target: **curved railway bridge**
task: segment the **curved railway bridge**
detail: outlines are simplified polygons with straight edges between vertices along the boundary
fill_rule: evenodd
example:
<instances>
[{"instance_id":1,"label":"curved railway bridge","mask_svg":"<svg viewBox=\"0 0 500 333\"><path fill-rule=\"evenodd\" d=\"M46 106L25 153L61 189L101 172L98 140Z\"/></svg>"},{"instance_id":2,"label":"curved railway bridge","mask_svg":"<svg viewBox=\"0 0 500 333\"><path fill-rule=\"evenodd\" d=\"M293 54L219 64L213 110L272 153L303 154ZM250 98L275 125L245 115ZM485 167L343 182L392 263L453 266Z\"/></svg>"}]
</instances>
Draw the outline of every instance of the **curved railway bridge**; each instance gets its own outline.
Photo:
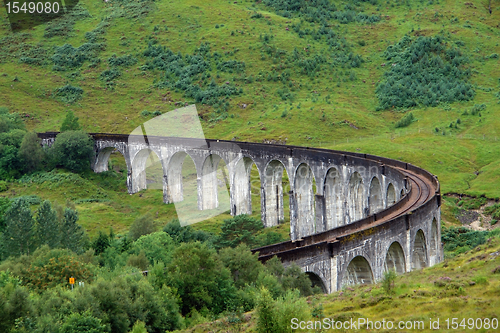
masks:
<instances>
[{"instance_id":1,"label":"curved railway bridge","mask_svg":"<svg viewBox=\"0 0 500 333\"><path fill-rule=\"evenodd\" d=\"M95 153L90 164L95 172L107 171L110 154L117 151L124 156L127 167L127 188L130 194L147 188L146 161L151 154L157 155L163 174L163 199L166 204L184 201L182 166L187 157L193 160L196 171L197 202L194 210L209 211L220 207L220 183L217 178L217 169L222 163L227 167L229 188L229 209L232 215L252 214L251 168L255 165L259 175L261 218L265 227L274 226L288 219L284 213L289 211L290 229L290 241L255 249L263 262L277 255L286 266L296 262L314 283L329 293L351 284L370 283L381 279L385 270L394 269L398 274L433 265L443 260L440 238L440 189L437 177L422 169L408 163L372 155L316 148L218 140L114 134L90 133L95 141ZM39 133L43 145L52 145L58 132Z\"/></svg>"}]
</instances>

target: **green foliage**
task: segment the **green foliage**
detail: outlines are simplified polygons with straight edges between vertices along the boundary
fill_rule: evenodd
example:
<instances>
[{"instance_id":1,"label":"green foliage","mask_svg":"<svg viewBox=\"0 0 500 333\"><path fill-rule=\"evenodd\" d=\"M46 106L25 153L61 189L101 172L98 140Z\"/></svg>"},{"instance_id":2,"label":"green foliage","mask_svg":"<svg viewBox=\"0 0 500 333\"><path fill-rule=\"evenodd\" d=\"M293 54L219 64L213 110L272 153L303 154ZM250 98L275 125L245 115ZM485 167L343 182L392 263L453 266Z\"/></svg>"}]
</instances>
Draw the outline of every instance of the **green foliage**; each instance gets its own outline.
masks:
<instances>
[{"instance_id":1,"label":"green foliage","mask_svg":"<svg viewBox=\"0 0 500 333\"><path fill-rule=\"evenodd\" d=\"M41 168L45 155L41 147L41 141L38 137L36 133L30 132L25 134L18 153L24 167L24 172L33 172L38 170Z\"/></svg>"},{"instance_id":2,"label":"green foliage","mask_svg":"<svg viewBox=\"0 0 500 333\"><path fill-rule=\"evenodd\" d=\"M67 7L72 9L67 11L68 13L60 17L53 20L46 25L44 35L45 38L51 38L57 36L65 37L69 37L72 32L74 25L76 21L84 19L91 16L90 15L87 10L81 6L77 5L78 6L71 6Z\"/></svg>"},{"instance_id":3,"label":"green foliage","mask_svg":"<svg viewBox=\"0 0 500 333\"><path fill-rule=\"evenodd\" d=\"M235 286L240 289L247 285L253 284L257 279L260 273L264 270L264 266L259 262L257 254L253 254L245 244L241 244L234 248L225 248L220 250L219 255L225 267L229 269L232 275Z\"/></svg>"},{"instance_id":4,"label":"green foliage","mask_svg":"<svg viewBox=\"0 0 500 333\"><path fill-rule=\"evenodd\" d=\"M61 333L78 333L82 332L91 333L107 333L107 327L101 323L101 320L93 316L92 316L90 312L86 312L82 314L76 313L71 314L64 322L61 328Z\"/></svg>"},{"instance_id":5,"label":"green foliage","mask_svg":"<svg viewBox=\"0 0 500 333\"><path fill-rule=\"evenodd\" d=\"M210 53L210 46L207 44L203 44L191 55L188 54L184 56L180 53L177 54L163 46L156 46L157 41L154 40L148 44L148 48L144 51L143 55L151 60L147 61L145 65L140 67L144 70L160 70L163 74L155 83L155 87L162 88L166 87L184 92L185 97L194 99L196 103L207 104L212 106L216 109L216 113L223 114L227 111L229 105L228 101L231 96L242 94L242 89L232 85L227 81L223 84L219 84L213 79L209 82L211 67L211 59L219 59L218 55ZM227 66L235 66L234 69L243 70L243 65L234 61L231 61L220 64L220 68L225 70L231 68Z\"/></svg>"},{"instance_id":6,"label":"green foliage","mask_svg":"<svg viewBox=\"0 0 500 333\"><path fill-rule=\"evenodd\" d=\"M235 247L242 243L252 248L258 245L255 234L263 228L262 222L245 214L241 214L230 219L226 219L221 227L221 232L217 243L215 244L217 248L228 247Z\"/></svg>"},{"instance_id":7,"label":"green foliage","mask_svg":"<svg viewBox=\"0 0 500 333\"><path fill-rule=\"evenodd\" d=\"M189 225L182 227L178 219L174 219L166 225L162 230L169 235L176 243L184 243L197 241L202 242L207 242L212 241L213 235L204 231L200 230L195 230Z\"/></svg>"},{"instance_id":8,"label":"green foliage","mask_svg":"<svg viewBox=\"0 0 500 333\"><path fill-rule=\"evenodd\" d=\"M457 203L457 205L464 209L468 210L479 209L479 208L487 203L487 198L485 197L464 197L462 200Z\"/></svg>"},{"instance_id":9,"label":"green foliage","mask_svg":"<svg viewBox=\"0 0 500 333\"><path fill-rule=\"evenodd\" d=\"M500 220L500 204L495 204L487 207L485 207L484 212L489 215L491 215L492 218L496 220Z\"/></svg>"},{"instance_id":10,"label":"green foliage","mask_svg":"<svg viewBox=\"0 0 500 333\"><path fill-rule=\"evenodd\" d=\"M67 131L57 135L56 139L49 152L55 165L61 166L73 172L81 172L90 169L90 159L94 151L94 143L92 138L87 134L81 131Z\"/></svg>"},{"instance_id":11,"label":"green foliage","mask_svg":"<svg viewBox=\"0 0 500 333\"><path fill-rule=\"evenodd\" d=\"M155 232L155 229L153 217L149 214L147 214L137 218L132 224L130 227L129 232L129 237L134 241L141 237L141 236L149 234Z\"/></svg>"},{"instance_id":12,"label":"green foliage","mask_svg":"<svg viewBox=\"0 0 500 333\"><path fill-rule=\"evenodd\" d=\"M67 84L67 85L55 89L53 93L53 97L56 98L62 102L71 104L81 99L84 91L79 87L72 86L71 84Z\"/></svg>"},{"instance_id":13,"label":"green foliage","mask_svg":"<svg viewBox=\"0 0 500 333\"><path fill-rule=\"evenodd\" d=\"M305 299L299 297L299 293L296 291L288 291L285 296L274 301L268 289L262 288L260 294L257 310L257 332L262 333L282 333L289 332L292 319L295 318L300 322L310 320L310 310ZM298 333L305 330L299 329Z\"/></svg>"},{"instance_id":14,"label":"green foliage","mask_svg":"<svg viewBox=\"0 0 500 333\"><path fill-rule=\"evenodd\" d=\"M69 110L71 111L68 111L64 120L61 126L60 132L71 131L76 131L81 130L81 127L79 123L79 118L74 115L73 111Z\"/></svg>"},{"instance_id":15,"label":"green foliage","mask_svg":"<svg viewBox=\"0 0 500 333\"><path fill-rule=\"evenodd\" d=\"M405 108L419 106L435 106L442 102L467 101L472 99L475 94L471 84L467 83L470 71L462 68L469 60L456 48L447 49L444 37L424 37L412 38L405 36L397 44L389 46L384 54L386 60L392 64L386 72L382 81L377 87L376 92L380 104L378 109Z\"/></svg>"},{"instance_id":16,"label":"green foliage","mask_svg":"<svg viewBox=\"0 0 500 333\"><path fill-rule=\"evenodd\" d=\"M69 44L65 44L59 47L56 47L55 52L51 59L54 64L53 69L59 71L65 71L69 69L78 68L82 66L85 61L96 61L97 54L104 49L104 45L99 43L95 43L89 42L90 43L85 43L80 46L76 48Z\"/></svg>"},{"instance_id":17,"label":"green foliage","mask_svg":"<svg viewBox=\"0 0 500 333\"><path fill-rule=\"evenodd\" d=\"M70 208L65 208L63 218L60 225L61 240L60 241L62 247L72 250L74 252L79 253L83 252L84 240L85 234L84 230L81 225L77 223L78 219L78 215L77 211Z\"/></svg>"},{"instance_id":18,"label":"green foliage","mask_svg":"<svg viewBox=\"0 0 500 333\"><path fill-rule=\"evenodd\" d=\"M57 215L56 211L52 207L51 203L47 199L40 206L37 210L36 217L36 226L35 224L37 244L39 245L47 245L51 248L56 248L60 246L61 241L60 226Z\"/></svg>"},{"instance_id":19,"label":"green foliage","mask_svg":"<svg viewBox=\"0 0 500 333\"><path fill-rule=\"evenodd\" d=\"M472 115L480 115L480 111L482 111L486 109L486 105L484 104L476 104L471 108L470 113Z\"/></svg>"},{"instance_id":20,"label":"green foliage","mask_svg":"<svg viewBox=\"0 0 500 333\"><path fill-rule=\"evenodd\" d=\"M59 286L70 287L68 278L73 277L78 281L91 282L94 276L92 265L85 264L78 259L75 254L68 250L57 249L49 250L47 246L42 246L35 251L30 266L24 269L20 275L23 284L33 289L42 290Z\"/></svg>"},{"instance_id":21,"label":"green foliage","mask_svg":"<svg viewBox=\"0 0 500 333\"><path fill-rule=\"evenodd\" d=\"M393 293L394 285L396 277L397 276L395 271L393 270L387 270L386 272L385 270L382 280L382 286L385 292L389 295Z\"/></svg>"},{"instance_id":22,"label":"green foliage","mask_svg":"<svg viewBox=\"0 0 500 333\"><path fill-rule=\"evenodd\" d=\"M146 329L145 323L144 322L137 320L139 321L136 321L132 329L129 333L148 333L148 331Z\"/></svg>"},{"instance_id":23,"label":"green foliage","mask_svg":"<svg viewBox=\"0 0 500 333\"><path fill-rule=\"evenodd\" d=\"M5 212L5 221L6 225L3 237L4 246L8 255L18 256L24 254L29 255L35 248L34 231L35 233L33 217L28 203L21 198L21 199L13 201L11 207Z\"/></svg>"},{"instance_id":24,"label":"green foliage","mask_svg":"<svg viewBox=\"0 0 500 333\"><path fill-rule=\"evenodd\" d=\"M456 254L462 253L471 249L477 246L485 243L488 233L487 231L476 231L468 229L464 227L453 227L442 230L442 241L444 245L443 249L446 252L450 252Z\"/></svg>"},{"instance_id":25,"label":"green foliage","mask_svg":"<svg viewBox=\"0 0 500 333\"><path fill-rule=\"evenodd\" d=\"M92 244L92 248L94 249L96 255L98 255L106 251L107 248L110 247L110 241L108 235L102 232L99 232L99 234Z\"/></svg>"},{"instance_id":26,"label":"green foliage","mask_svg":"<svg viewBox=\"0 0 500 333\"><path fill-rule=\"evenodd\" d=\"M156 262L161 262L165 264L165 265L171 262L172 258L172 254L174 250L175 244L173 240L169 235L164 232L155 232L150 234L142 236L136 241L132 245L129 252L138 255L143 251L152 266Z\"/></svg>"},{"instance_id":27,"label":"green foliage","mask_svg":"<svg viewBox=\"0 0 500 333\"><path fill-rule=\"evenodd\" d=\"M137 58L136 58L131 55L130 54L119 57L117 57L115 53L108 60L109 64L112 66L119 66L128 67L136 64L137 62Z\"/></svg>"},{"instance_id":28,"label":"green foliage","mask_svg":"<svg viewBox=\"0 0 500 333\"><path fill-rule=\"evenodd\" d=\"M210 249L203 243L196 242L192 243L184 243L175 249L172 262L167 267L167 285L176 290L178 295L182 302L181 313L184 315L188 314L193 308L199 311L205 308L211 310L214 314L218 314L230 308L234 303L236 296L236 290L233 284L229 270L225 268L214 250Z\"/></svg>"},{"instance_id":29,"label":"green foliage","mask_svg":"<svg viewBox=\"0 0 500 333\"><path fill-rule=\"evenodd\" d=\"M0 183L0 192L4 192L8 190L9 188L9 184L5 181L1 180Z\"/></svg>"},{"instance_id":30,"label":"green foliage","mask_svg":"<svg viewBox=\"0 0 500 333\"><path fill-rule=\"evenodd\" d=\"M404 117L397 122L396 121L395 127L398 128L406 127L410 125L415 119L412 113L411 112L407 114Z\"/></svg>"}]
</instances>

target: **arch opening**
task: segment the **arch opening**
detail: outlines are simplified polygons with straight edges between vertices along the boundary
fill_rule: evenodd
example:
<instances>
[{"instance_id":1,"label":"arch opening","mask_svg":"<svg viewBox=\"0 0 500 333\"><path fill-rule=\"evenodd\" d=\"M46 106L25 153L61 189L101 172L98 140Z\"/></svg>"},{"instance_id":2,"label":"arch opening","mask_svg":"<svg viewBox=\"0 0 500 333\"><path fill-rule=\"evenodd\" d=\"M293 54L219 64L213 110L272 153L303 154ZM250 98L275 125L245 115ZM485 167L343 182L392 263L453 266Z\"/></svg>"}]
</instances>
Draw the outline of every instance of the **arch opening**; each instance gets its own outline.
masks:
<instances>
[{"instance_id":1,"label":"arch opening","mask_svg":"<svg viewBox=\"0 0 500 333\"><path fill-rule=\"evenodd\" d=\"M154 151L148 148L146 148L139 151L134 157L132 164L133 186L134 193L146 189L159 189L163 190L163 167L159 157Z\"/></svg>"},{"instance_id":2,"label":"arch opening","mask_svg":"<svg viewBox=\"0 0 500 333\"><path fill-rule=\"evenodd\" d=\"M343 212L342 191L342 186L340 176L336 168L332 168L328 170L325 180L324 191L325 201L326 223L326 228L327 230L335 228L344 224Z\"/></svg>"},{"instance_id":3,"label":"arch opening","mask_svg":"<svg viewBox=\"0 0 500 333\"><path fill-rule=\"evenodd\" d=\"M197 207L196 180L196 169L193 159L185 152L181 151L176 153L171 157L167 167L165 203L176 203L184 201L186 199L190 204L194 203Z\"/></svg>"},{"instance_id":4,"label":"arch opening","mask_svg":"<svg viewBox=\"0 0 500 333\"><path fill-rule=\"evenodd\" d=\"M402 274L406 271L405 258L403 250L401 246L398 242L393 242L389 248L387 252L384 264L384 271L394 270L397 274Z\"/></svg>"},{"instance_id":5,"label":"arch opening","mask_svg":"<svg viewBox=\"0 0 500 333\"><path fill-rule=\"evenodd\" d=\"M313 181L314 179L312 171L308 165L303 163L299 165L296 171L294 187L297 207L297 227L296 232L297 238L299 238L316 233L318 229L315 222L315 207Z\"/></svg>"},{"instance_id":6,"label":"arch opening","mask_svg":"<svg viewBox=\"0 0 500 333\"><path fill-rule=\"evenodd\" d=\"M358 172L354 172L350 178L349 182L348 193L347 207L349 222L351 223L360 219L364 218L364 212L365 200L363 188L362 178Z\"/></svg>"},{"instance_id":7,"label":"arch opening","mask_svg":"<svg viewBox=\"0 0 500 333\"><path fill-rule=\"evenodd\" d=\"M432 225L431 224L430 245L430 250L429 248L430 256L430 264L431 266L437 263L439 259L438 257L439 249L438 250L439 242L438 231L437 226L437 222L435 218L433 218Z\"/></svg>"},{"instance_id":8,"label":"arch opening","mask_svg":"<svg viewBox=\"0 0 500 333\"><path fill-rule=\"evenodd\" d=\"M400 195L400 199L404 197L405 193L405 189L401 189Z\"/></svg>"},{"instance_id":9,"label":"arch opening","mask_svg":"<svg viewBox=\"0 0 500 333\"><path fill-rule=\"evenodd\" d=\"M413 244L412 257L412 269L420 269L426 267L428 263L427 258L427 252L424 233L420 228L416 234L415 239Z\"/></svg>"},{"instance_id":10,"label":"arch opening","mask_svg":"<svg viewBox=\"0 0 500 333\"><path fill-rule=\"evenodd\" d=\"M383 203L382 190L379 179L377 177L373 177L373 178L370 185L369 192L369 214L374 214L382 210L383 208Z\"/></svg>"},{"instance_id":11,"label":"arch opening","mask_svg":"<svg viewBox=\"0 0 500 333\"><path fill-rule=\"evenodd\" d=\"M320 288L323 293L328 293L328 291L323 281L316 273L312 272L306 272L306 273L309 278L311 282L311 286L313 289L316 288Z\"/></svg>"},{"instance_id":12,"label":"arch opening","mask_svg":"<svg viewBox=\"0 0 500 333\"><path fill-rule=\"evenodd\" d=\"M344 276L342 282L342 287L358 284L371 284L374 280L372 271L369 262L362 256L357 256L352 259L345 271Z\"/></svg>"},{"instance_id":13,"label":"arch opening","mask_svg":"<svg viewBox=\"0 0 500 333\"><path fill-rule=\"evenodd\" d=\"M229 173L225 162L219 155L211 154L205 159L201 172L201 210L209 210L218 208L223 211L230 211L229 188L230 184L229 179Z\"/></svg>"},{"instance_id":14,"label":"arch opening","mask_svg":"<svg viewBox=\"0 0 500 333\"><path fill-rule=\"evenodd\" d=\"M396 192L393 184L391 183L389 183L386 193L386 207L389 207L396 203Z\"/></svg>"},{"instance_id":15,"label":"arch opening","mask_svg":"<svg viewBox=\"0 0 500 333\"><path fill-rule=\"evenodd\" d=\"M260 197L260 177L257 169L252 159L244 157L238 161L235 166L233 184L231 214L236 215L245 214L252 215L253 197L256 195ZM254 188L256 179L258 182L258 193ZM254 174L256 170L258 174Z\"/></svg>"},{"instance_id":16,"label":"arch opening","mask_svg":"<svg viewBox=\"0 0 500 333\"><path fill-rule=\"evenodd\" d=\"M264 223L265 227L275 226L285 222L285 213L289 211L289 178L284 166L279 160L272 160L267 166L264 173L264 180L265 184L264 188L265 206L265 214L263 213L262 219Z\"/></svg>"}]
</instances>

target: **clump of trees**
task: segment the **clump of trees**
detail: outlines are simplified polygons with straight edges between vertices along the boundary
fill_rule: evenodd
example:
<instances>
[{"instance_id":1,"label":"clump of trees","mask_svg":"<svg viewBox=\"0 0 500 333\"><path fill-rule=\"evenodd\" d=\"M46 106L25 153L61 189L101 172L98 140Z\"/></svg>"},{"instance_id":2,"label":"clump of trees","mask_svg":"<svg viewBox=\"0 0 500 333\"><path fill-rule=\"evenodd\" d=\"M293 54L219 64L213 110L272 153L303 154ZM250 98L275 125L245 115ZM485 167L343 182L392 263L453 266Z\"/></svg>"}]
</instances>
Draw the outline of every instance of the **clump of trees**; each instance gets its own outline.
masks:
<instances>
[{"instance_id":1,"label":"clump of trees","mask_svg":"<svg viewBox=\"0 0 500 333\"><path fill-rule=\"evenodd\" d=\"M411 112L407 114L397 122L396 121L395 127L398 128L406 127L410 125L415 119L412 113Z\"/></svg>"},{"instance_id":2,"label":"clump of trees","mask_svg":"<svg viewBox=\"0 0 500 333\"><path fill-rule=\"evenodd\" d=\"M279 259L274 258L263 264L258 259L258 255L251 252L248 244L260 246L259 242L262 225L258 226L256 220L245 215L226 220L219 236L181 226L177 220L168 223L162 231L145 234L134 241L127 235L120 235L100 233L92 242L84 241L79 249L68 247L68 242L77 243L75 239L64 240L69 234L63 231L68 221L75 222L72 208L65 208L61 217L60 208L55 208L48 202L42 202L33 215L23 199L11 203L4 216L9 226L12 221L31 216L29 252L21 247L0 263L0 330L6 333L23 331L36 332L50 329L57 332L77 332L85 327L96 332L111 332L126 333L132 330L154 332L162 332L180 329L221 316L256 309L268 323L259 320L259 330L270 325L274 328L269 332L279 332L292 317L309 317L308 305L303 297L316 292L306 274L297 266L283 267ZM71 291L68 280L71 276L76 278L75 291ZM85 287L79 286L77 282L85 282ZM20 244L28 244L23 237ZM274 307L273 315L268 313Z\"/></svg>"},{"instance_id":3,"label":"clump of trees","mask_svg":"<svg viewBox=\"0 0 500 333\"><path fill-rule=\"evenodd\" d=\"M416 38L405 36L397 43L388 47L384 55L389 64L389 68L384 75L382 82L377 86L376 93L379 100L378 110L393 108L406 108L418 106L435 106L443 102L450 103L456 101L468 101L474 97L475 92L468 80L471 71L463 66L469 61L458 48L447 48L445 39L441 36L431 37L425 37L421 36Z\"/></svg>"}]
</instances>

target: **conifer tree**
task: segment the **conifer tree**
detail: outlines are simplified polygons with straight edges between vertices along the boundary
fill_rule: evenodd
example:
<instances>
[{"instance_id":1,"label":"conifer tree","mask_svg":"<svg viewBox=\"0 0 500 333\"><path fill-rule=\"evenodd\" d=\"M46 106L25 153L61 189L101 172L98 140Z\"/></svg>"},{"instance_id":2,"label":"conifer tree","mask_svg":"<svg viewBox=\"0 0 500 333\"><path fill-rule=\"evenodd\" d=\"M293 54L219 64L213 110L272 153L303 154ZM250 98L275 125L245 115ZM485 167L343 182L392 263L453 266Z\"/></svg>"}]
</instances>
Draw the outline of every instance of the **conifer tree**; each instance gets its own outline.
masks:
<instances>
[{"instance_id":1,"label":"conifer tree","mask_svg":"<svg viewBox=\"0 0 500 333\"><path fill-rule=\"evenodd\" d=\"M51 248L56 248L60 246L60 227L56 212L49 201L44 201L41 205L37 211L36 224L36 237L39 245L47 244Z\"/></svg>"},{"instance_id":2,"label":"conifer tree","mask_svg":"<svg viewBox=\"0 0 500 333\"><path fill-rule=\"evenodd\" d=\"M21 160L23 165L24 171L28 172L32 172L40 169L44 157L44 153L41 146L40 141L36 133L30 132L25 134L23 139L19 150L18 155Z\"/></svg>"},{"instance_id":3,"label":"conifer tree","mask_svg":"<svg viewBox=\"0 0 500 333\"><path fill-rule=\"evenodd\" d=\"M67 114L61 126L60 132L70 131L76 131L81 129L81 127L79 123L79 118L75 116L73 112L70 109Z\"/></svg>"},{"instance_id":4,"label":"conifer tree","mask_svg":"<svg viewBox=\"0 0 500 333\"><path fill-rule=\"evenodd\" d=\"M4 241L4 249L7 255L12 255L16 256L24 254L28 255L35 249L34 226L33 217L28 202L24 199L21 198L12 202L12 206L7 211L5 216L6 226L3 237Z\"/></svg>"},{"instance_id":5,"label":"conifer tree","mask_svg":"<svg viewBox=\"0 0 500 333\"><path fill-rule=\"evenodd\" d=\"M81 225L77 223L78 219L78 215L77 211L69 208L65 208L64 213L63 220L61 224L61 247L69 249L77 253L81 252L82 250L84 231Z\"/></svg>"}]
</instances>

